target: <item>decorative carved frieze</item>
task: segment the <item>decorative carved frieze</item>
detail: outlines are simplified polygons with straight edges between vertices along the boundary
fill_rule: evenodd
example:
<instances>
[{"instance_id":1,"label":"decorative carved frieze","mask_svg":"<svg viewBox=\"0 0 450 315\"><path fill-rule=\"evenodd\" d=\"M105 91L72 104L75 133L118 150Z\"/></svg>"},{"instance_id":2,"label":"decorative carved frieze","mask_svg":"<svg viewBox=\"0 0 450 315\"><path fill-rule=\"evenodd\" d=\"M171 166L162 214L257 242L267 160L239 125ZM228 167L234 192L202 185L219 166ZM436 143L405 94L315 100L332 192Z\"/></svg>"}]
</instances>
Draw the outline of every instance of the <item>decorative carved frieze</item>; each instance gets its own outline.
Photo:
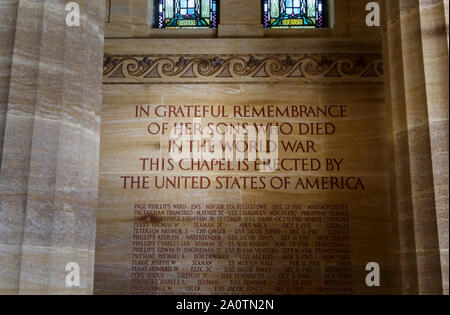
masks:
<instances>
[{"instance_id":1,"label":"decorative carved frieze","mask_svg":"<svg viewBox=\"0 0 450 315\"><path fill-rule=\"evenodd\" d=\"M382 55L378 54L291 54L287 55L151 55L121 55L104 57L104 84L150 84L173 83L230 83L285 82L314 83L366 82L384 82Z\"/></svg>"}]
</instances>

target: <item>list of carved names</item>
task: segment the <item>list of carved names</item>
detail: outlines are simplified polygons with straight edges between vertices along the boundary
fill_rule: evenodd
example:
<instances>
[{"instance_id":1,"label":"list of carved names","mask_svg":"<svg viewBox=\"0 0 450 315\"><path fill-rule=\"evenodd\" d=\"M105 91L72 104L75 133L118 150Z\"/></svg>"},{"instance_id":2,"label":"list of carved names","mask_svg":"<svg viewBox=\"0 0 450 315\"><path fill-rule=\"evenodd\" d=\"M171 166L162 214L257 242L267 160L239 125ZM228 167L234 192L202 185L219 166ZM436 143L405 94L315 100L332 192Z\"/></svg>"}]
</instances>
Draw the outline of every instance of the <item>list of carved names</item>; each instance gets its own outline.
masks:
<instances>
[{"instance_id":1,"label":"list of carved names","mask_svg":"<svg viewBox=\"0 0 450 315\"><path fill-rule=\"evenodd\" d=\"M131 281L131 294L303 294L352 293L352 269L350 235L350 210L348 205L332 198L322 202L300 197L313 193L328 193L366 190L366 184L363 179L346 171L346 158L332 154L322 154L322 140L339 136L340 127L339 122L350 117L346 105L234 106L205 105L201 106L137 105L134 112L135 119L147 121L144 133L151 137L164 139L161 145L162 154L136 157L134 162L140 174L120 174L121 189L128 191L147 191L153 194L169 194L187 196L186 191L217 192L224 194L248 190L263 194L268 191L273 197L271 202L239 202L209 201L193 198L173 198L173 202L155 202L156 198L136 200L130 206L133 216ZM283 193L298 194L298 198L284 200Z\"/></svg>"},{"instance_id":2,"label":"list of carved names","mask_svg":"<svg viewBox=\"0 0 450 315\"><path fill-rule=\"evenodd\" d=\"M134 208L133 251L132 270L132 294L275 294L328 293L350 293L352 289L350 240L349 229L349 211L347 205L315 204L155 204L135 203Z\"/></svg>"}]
</instances>

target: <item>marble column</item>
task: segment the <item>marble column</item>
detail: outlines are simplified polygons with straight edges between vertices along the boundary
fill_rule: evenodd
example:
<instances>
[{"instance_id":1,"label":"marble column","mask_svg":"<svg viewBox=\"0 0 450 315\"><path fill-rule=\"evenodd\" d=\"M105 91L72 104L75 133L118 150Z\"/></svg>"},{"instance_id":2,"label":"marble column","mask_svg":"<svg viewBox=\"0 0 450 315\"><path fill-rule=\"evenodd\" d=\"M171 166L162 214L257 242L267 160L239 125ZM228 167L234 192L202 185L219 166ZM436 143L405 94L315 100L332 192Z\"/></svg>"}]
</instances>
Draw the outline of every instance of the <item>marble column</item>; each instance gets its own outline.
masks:
<instances>
[{"instance_id":1,"label":"marble column","mask_svg":"<svg viewBox=\"0 0 450 315\"><path fill-rule=\"evenodd\" d=\"M0 135L1 152L0 185L0 293L17 294L91 294L93 287L93 279L99 152L99 138L102 80L104 1L78 0L81 16L79 27L67 27L65 21L66 16L65 5L70 1L62 0L29 0L13 1L7 0L0 3L1 30L0 69L1 78L0 95L0 130L5 130ZM80 287L66 287L66 264L74 261L80 265ZM5 38L7 45L3 46Z\"/></svg>"},{"instance_id":2,"label":"marble column","mask_svg":"<svg viewBox=\"0 0 450 315\"><path fill-rule=\"evenodd\" d=\"M448 156L448 104L449 98L448 49L444 0L391 0L385 1L386 15L386 23L384 38L387 102L391 120L392 142L392 175L393 200L396 205L399 238L398 251L402 274L404 294L448 294Z\"/></svg>"}]
</instances>

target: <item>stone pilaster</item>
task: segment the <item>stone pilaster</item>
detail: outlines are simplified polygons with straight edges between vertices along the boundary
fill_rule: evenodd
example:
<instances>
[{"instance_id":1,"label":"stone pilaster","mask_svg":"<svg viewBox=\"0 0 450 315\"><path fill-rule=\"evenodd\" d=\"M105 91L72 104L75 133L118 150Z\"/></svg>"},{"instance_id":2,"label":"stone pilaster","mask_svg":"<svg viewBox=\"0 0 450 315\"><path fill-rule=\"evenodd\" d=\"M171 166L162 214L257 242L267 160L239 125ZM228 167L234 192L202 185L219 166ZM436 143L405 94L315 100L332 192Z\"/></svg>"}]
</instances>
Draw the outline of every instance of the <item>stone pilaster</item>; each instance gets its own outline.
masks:
<instances>
[{"instance_id":1,"label":"stone pilaster","mask_svg":"<svg viewBox=\"0 0 450 315\"><path fill-rule=\"evenodd\" d=\"M435 197L436 211L443 284L443 290L445 294L449 294L449 258L448 254L449 244L449 64L448 43L446 38L447 32L447 25L445 15L445 7L443 1L427 1L421 0L420 4L424 73L426 84L427 108L429 128Z\"/></svg>"},{"instance_id":2,"label":"stone pilaster","mask_svg":"<svg viewBox=\"0 0 450 315\"><path fill-rule=\"evenodd\" d=\"M2 43L0 46L0 149L3 147L3 140L6 117L6 108L8 99L11 69L12 54L14 43L18 0L6 0L1 2L0 3L0 42ZM2 150L0 150L0 164L2 159Z\"/></svg>"},{"instance_id":3,"label":"stone pilaster","mask_svg":"<svg viewBox=\"0 0 450 315\"><path fill-rule=\"evenodd\" d=\"M0 15L14 13L14 2L18 5L15 21L15 34L12 55L1 49L1 61L12 59L7 96L0 177L1 210L0 215L0 293L28 293L49 294L72 293L92 293L98 175L99 135L101 102L104 8L104 1L78 0L81 11L80 27L66 27L66 0L23 0L10 1L9 12L5 13L5 6L0 6ZM80 264L81 284L79 288L67 288L65 284L65 266L69 261Z\"/></svg>"},{"instance_id":4,"label":"stone pilaster","mask_svg":"<svg viewBox=\"0 0 450 315\"><path fill-rule=\"evenodd\" d=\"M387 25L384 38L387 79L387 102L391 114L393 138L393 198L396 205L399 237L398 251L401 265L404 293L437 294L448 293L448 51L444 7L443 1L396 0L386 2Z\"/></svg>"},{"instance_id":5,"label":"stone pilaster","mask_svg":"<svg viewBox=\"0 0 450 315\"><path fill-rule=\"evenodd\" d=\"M449 0L445 0L442 2L444 2L445 20L446 24L447 38L447 46L449 43Z\"/></svg>"}]
</instances>

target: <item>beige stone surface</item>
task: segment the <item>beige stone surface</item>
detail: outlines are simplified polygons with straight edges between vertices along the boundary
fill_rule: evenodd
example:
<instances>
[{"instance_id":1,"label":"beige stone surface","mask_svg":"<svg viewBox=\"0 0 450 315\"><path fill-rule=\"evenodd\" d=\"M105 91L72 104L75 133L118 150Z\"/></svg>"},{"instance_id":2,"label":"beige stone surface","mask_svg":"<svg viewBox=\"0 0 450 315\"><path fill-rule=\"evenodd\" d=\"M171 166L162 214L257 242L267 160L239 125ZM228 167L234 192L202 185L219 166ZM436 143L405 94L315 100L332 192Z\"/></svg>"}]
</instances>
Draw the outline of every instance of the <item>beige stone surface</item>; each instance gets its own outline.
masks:
<instances>
[{"instance_id":1,"label":"beige stone surface","mask_svg":"<svg viewBox=\"0 0 450 315\"><path fill-rule=\"evenodd\" d=\"M221 0L220 7L220 12L221 16L220 21L221 24L261 24L261 9L260 7L261 1L257 0L249 0L245 1L235 0Z\"/></svg>"},{"instance_id":2,"label":"beige stone surface","mask_svg":"<svg viewBox=\"0 0 450 315\"><path fill-rule=\"evenodd\" d=\"M0 18L1 22L0 27L0 40L2 44L0 48L0 57L1 55L0 64L0 148L3 147L4 128L6 119L6 110L9 92L9 88L11 69L13 45L14 45L15 29L17 10L17 1L13 0L8 1L2 1L0 4ZM2 159L2 150L0 150L0 164Z\"/></svg>"},{"instance_id":3,"label":"beige stone surface","mask_svg":"<svg viewBox=\"0 0 450 315\"><path fill-rule=\"evenodd\" d=\"M448 87L448 34L447 39L447 50L444 46L443 30L448 30L448 1L389 1L383 9L388 21L384 36L385 70L388 74L386 85L386 105L385 138L389 160L389 186L393 217L392 227L394 232L391 245L394 251L393 270L397 271L392 277L401 284L403 294L415 294L448 293ZM305 52L340 53L350 52L363 53L380 51L380 28L368 28L365 24L365 6L363 2L354 0L330 2L332 28L325 30L264 30L264 37L274 37L272 42L268 39L216 39L206 54L259 54L263 53L283 54L301 51ZM203 47L208 46L209 40L205 39L193 41L158 39L147 43L131 40L112 40L106 42L105 52L110 56L125 54L141 54L150 55L160 53L159 47L164 47L167 54L205 54ZM217 37L256 37L261 36L255 25L241 26L240 12L234 12L225 0L222 10L233 12L222 20ZM150 29L149 37L196 37L182 31L153 33ZM246 94L234 85L226 88L231 93ZM215 33L198 32L197 37L215 37ZM243 11L260 5L247 2ZM147 93L140 89L135 93L143 96ZM304 37L300 39L279 39L284 37ZM317 37L327 37L326 43ZM112 94L112 86L105 89ZM112 80L120 82L120 77ZM159 148L156 141L152 145Z\"/></svg>"},{"instance_id":4,"label":"beige stone surface","mask_svg":"<svg viewBox=\"0 0 450 315\"><path fill-rule=\"evenodd\" d=\"M221 0L221 22L217 30L162 30L152 28L153 8L148 0L80 0L82 27L73 29L64 26L66 0L0 0L0 188L0 294L85 294L98 293L131 293L132 264L133 206L136 201L170 203L174 201L237 204L261 202L270 205L277 201L287 204L340 202L348 205L351 222L351 278L353 293L448 294L448 0L381 0L384 29L365 26L365 2L358 0L330 0L330 29L264 30L261 24L259 0ZM228 111L234 104L268 105L301 102L314 104L339 103L348 104L352 117L334 120L340 133L332 137L313 137L321 151L310 156L338 155L346 158L344 175L359 174L367 185L367 191L349 192L256 191L248 189L191 191L153 192L120 190L119 173L143 174L133 161L140 155L161 156L160 151L167 150L167 137L144 136L148 120L131 117L135 104L224 104ZM282 64L288 55L295 59L307 55L341 58L339 77L313 76L307 79L278 75L267 63L264 69L268 77L252 77L263 68L254 65L244 77L212 78L200 74L198 67L205 61L208 68L214 58L270 58ZM122 62L127 54L140 63L146 55L153 60L168 55L169 64L184 56L188 59L198 58L192 71L188 68L178 75L164 75L159 78L142 78L153 69L148 66L142 75L133 76L136 62ZM369 289L364 284L365 264L369 258L382 264L382 288ZM344 73L345 57L354 66L384 53L384 68L357 70L357 75ZM65 284L65 265L70 261L79 262L81 269L81 288L67 288ZM130 68L105 74L103 111L101 66L103 53L103 29L105 33L105 62L111 58ZM273 293L288 283L271 280L258 292ZM196 293L196 283L188 287L179 284L167 293ZM324 279L324 270L316 267L312 281L320 284ZM225 261L215 258L214 276L221 273ZM276 268L268 272L270 280L286 274ZM208 285L201 287L205 293L226 292ZM309 293L318 288L291 289L289 293ZM322 266L333 267L336 261L320 257ZM158 228L161 223L151 218L142 224ZM226 225L228 231L239 228L238 223ZM178 268L188 268L184 260L175 263ZM164 277L169 280L177 274L172 270ZM225 248L224 242L216 242L217 248ZM239 292L252 292L257 289L246 288ZM97 202L101 208L96 220ZM354 57L366 56L358 62ZM197 77L181 77L187 73ZM211 177L222 173L209 172Z\"/></svg>"},{"instance_id":5,"label":"beige stone surface","mask_svg":"<svg viewBox=\"0 0 450 315\"><path fill-rule=\"evenodd\" d=\"M449 55L448 46L445 36L447 27L446 22L445 9L443 1L432 1L420 4L421 26L425 80L426 84L427 106L430 138L436 212L442 275L444 293L449 294L448 256L449 238L449 160L449 138L448 134L449 126L449 84L448 59Z\"/></svg>"},{"instance_id":6,"label":"beige stone surface","mask_svg":"<svg viewBox=\"0 0 450 315\"><path fill-rule=\"evenodd\" d=\"M100 294L116 293L133 294L132 284L133 224L134 220L133 207L136 202L153 203L234 203L238 204L259 202L271 205L277 202L290 204L322 202L347 204L350 209L351 231L351 267L352 288L354 293L400 293L399 263L394 248L396 238L393 232L395 221L392 215L389 194L389 152L385 115L383 78L378 77L376 82L367 83L371 78L354 78L349 83L344 76L326 84L297 84L293 78L285 78L278 82L267 83L273 78L267 78L254 84L232 83L240 79L236 77L229 82L197 84L202 79L197 78L190 84L179 78L174 81L168 76L163 76L160 81L150 84L134 79L133 84L123 84L127 79L118 76L105 79L102 124L99 209L97 225L97 238L94 292ZM334 137L311 137L320 147L319 153L309 155L319 157L340 155L348 162L342 174L362 176L368 186L365 192L302 191L288 190L284 191L240 189L221 191L210 189L204 191L194 190L122 190L120 175L187 175L182 172L142 172L136 162L136 156L157 157L167 157L167 137L150 136L145 132L147 124L155 119L141 119L133 117L135 105L150 104L153 108L158 104L184 105L189 104L208 104L225 105L228 111L235 105L252 105L260 107L271 105L301 104L345 104L349 106L350 117L334 121L339 131ZM274 39L223 39L217 40L205 39L194 42L187 40L162 40L106 40L105 54L111 56L146 54L152 58L152 54L161 56L163 50L167 55L176 54L175 61L180 55L190 59L205 53L211 58L216 54L224 58L224 54L237 55L246 60L252 55L258 58L258 54L322 53L336 55L374 53L382 51L378 41L362 40L356 45L354 40ZM383 287L379 289L369 289L364 285L365 265L368 261L379 261L386 273ZM267 284L259 288L259 293L281 293L277 279L282 272L274 266L267 276ZM169 292L162 284L148 294L168 293L191 294L190 288L185 285L173 285ZM214 260L214 271L210 276L222 286L228 282L220 278L227 261ZM323 282L323 271L315 270L313 276L315 287L308 287L303 291L290 289L290 293L317 293L317 284ZM233 293L228 290L216 291L212 286L202 285L198 292L208 294ZM189 260L177 260L175 266L183 271L190 271ZM169 271L164 274L164 279L177 279L177 272ZM267 119L259 121L296 122L296 119ZM229 245L225 241L216 243L216 248L225 248ZM238 226L230 224L225 228L230 234ZM275 257L274 264L281 267L285 262ZM166 122L186 121L182 119L157 119ZM207 176L214 177L224 173L206 172ZM332 261L321 260L322 265L334 265ZM238 293L256 293L250 289L243 289ZM280 158L293 157L285 152L280 154ZM280 172L273 175L288 176L289 172ZM191 230L191 224L185 223L181 226ZM240 173L227 171L228 176ZM317 174L305 171L304 176ZM151 227L162 228L155 222ZM236 123L245 120L229 119ZM195 287L196 281L189 281ZM218 120L205 119L214 122Z\"/></svg>"},{"instance_id":7,"label":"beige stone surface","mask_svg":"<svg viewBox=\"0 0 450 315\"><path fill-rule=\"evenodd\" d=\"M101 75L100 68L103 52L103 23L104 1L79 1L81 12L81 26L77 29L70 29L65 23L67 1L24 1L18 4L8 97L6 107L6 122L3 141L0 180L1 189L0 236L1 250L0 293L42 294L79 293L92 293L92 268L94 253L95 225L95 215L97 200L97 180L101 95ZM70 291L65 282L66 264L72 261L79 263L83 276L80 287Z\"/></svg>"},{"instance_id":8,"label":"beige stone surface","mask_svg":"<svg viewBox=\"0 0 450 315\"><path fill-rule=\"evenodd\" d=\"M390 110L393 135L393 154L392 159L394 167L392 175L394 192L393 200L396 200L399 228L399 253L402 264L404 293L439 294L448 292L448 214L448 47L446 41L443 1L420 2L416 1L388 1L386 5L387 22L384 43L387 68L387 105Z\"/></svg>"},{"instance_id":9,"label":"beige stone surface","mask_svg":"<svg viewBox=\"0 0 450 315\"><path fill-rule=\"evenodd\" d=\"M347 53L356 54L360 53L377 54L382 52L382 46L380 41L371 39L361 40L357 40L346 38L334 38L330 39L316 38L280 38L220 39L211 40L211 39L167 39L160 39L145 40L137 39L105 39L105 55L127 55L131 54L140 55L146 55L161 54L162 46L167 54L183 54L188 55L192 54L196 55L201 54L215 55L232 54L243 54L247 55L256 54L275 54L298 53L339 53L343 54ZM204 49L208 46L208 50Z\"/></svg>"},{"instance_id":10,"label":"beige stone surface","mask_svg":"<svg viewBox=\"0 0 450 315\"><path fill-rule=\"evenodd\" d=\"M111 0L110 10L109 15L109 19L111 23L130 23L131 14L132 10L132 0Z\"/></svg>"}]
</instances>

